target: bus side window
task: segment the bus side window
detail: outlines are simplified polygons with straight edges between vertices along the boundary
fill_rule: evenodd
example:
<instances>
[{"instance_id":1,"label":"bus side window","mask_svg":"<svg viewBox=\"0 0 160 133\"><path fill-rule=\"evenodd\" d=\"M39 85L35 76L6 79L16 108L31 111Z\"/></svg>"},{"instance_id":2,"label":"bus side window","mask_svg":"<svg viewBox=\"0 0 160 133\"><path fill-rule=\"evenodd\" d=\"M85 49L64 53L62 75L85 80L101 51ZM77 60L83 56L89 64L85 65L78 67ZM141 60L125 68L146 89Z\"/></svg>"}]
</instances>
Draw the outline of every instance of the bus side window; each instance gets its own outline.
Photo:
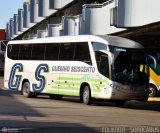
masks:
<instances>
[{"instance_id":1,"label":"bus side window","mask_svg":"<svg viewBox=\"0 0 160 133\"><path fill-rule=\"evenodd\" d=\"M45 45L43 44L33 44L32 47L32 53L31 60L44 60L45 49Z\"/></svg>"},{"instance_id":2,"label":"bus side window","mask_svg":"<svg viewBox=\"0 0 160 133\"><path fill-rule=\"evenodd\" d=\"M109 77L109 60L108 62L109 58L108 60L108 55L105 54L97 51L95 51L96 60L98 69L101 74L107 77Z\"/></svg>"},{"instance_id":3,"label":"bus side window","mask_svg":"<svg viewBox=\"0 0 160 133\"><path fill-rule=\"evenodd\" d=\"M20 60L29 60L31 56L32 45L28 44L30 45L26 44L22 44L24 45L20 45L19 59Z\"/></svg>"},{"instance_id":4,"label":"bus side window","mask_svg":"<svg viewBox=\"0 0 160 133\"><path fill-rule=\"evenodd\" d=\"M73 61L74 54L75 44L76 43L63 43L65 44L61 44L60 49L60 51L59 60L66 60Z\"/></svg>"},{"instance_id":5,"label":"bus side window","mask_svg":"<svg viewBox=\"0 0 160 133\"><path fill-rule=\"evenodd\" d=\"M82 42L80 43L76 43L75 52L74 60L77 61L81 61L86 63L90 65L92 65L92 63L90 55L89 47L87 42Z\"/></svg>"},{"instance_id":6,"label":"bus side window","mask_svg":"<svg viewBox=\"0 0 160 133\"><path fill-rule=\"evenodd\" d=\"M46 44L45 56L45 60L58 60L59 52L59 48L60 44L52 43L54 44Z\"/></svg>"},{"instance_id":7,"label":"bus side window","mask_svg":"<svg viewBox=\"0 0 160 133\"><path fill-rule=\"evenodd\" d=\"M19 46L21 45L14 45L10 44L8 47L8 48L7 52L8 50L7 55L10 59L17 60L19 55Z\"/></svg>"}]
</instances>

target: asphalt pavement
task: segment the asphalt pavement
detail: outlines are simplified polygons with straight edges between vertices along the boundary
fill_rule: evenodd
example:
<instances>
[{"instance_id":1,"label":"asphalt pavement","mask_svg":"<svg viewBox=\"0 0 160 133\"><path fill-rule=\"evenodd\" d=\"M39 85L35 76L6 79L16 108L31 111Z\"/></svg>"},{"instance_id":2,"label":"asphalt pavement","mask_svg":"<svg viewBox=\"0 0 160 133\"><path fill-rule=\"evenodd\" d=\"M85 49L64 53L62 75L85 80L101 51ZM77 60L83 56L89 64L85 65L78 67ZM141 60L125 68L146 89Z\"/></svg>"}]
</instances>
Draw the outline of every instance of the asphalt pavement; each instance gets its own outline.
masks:
<instances>
[{"instance_id":1,"label":"asphalt pavement","mask_svg":"<svg viewBox=\"0 0 160 133\"><path fill-rule=\"evenodd\" d=\"M145 103L143 102L131 101L126 103L123 108L115 107L114 103L95 101L92 105L88 106L81 103L78 98L69 97L65 97L61 100L55 100L51 99L47 96L43 95L39 96L36 98L26 98L17 92L13 91L3 88L3 75L0 78L0 133L7 133L11 132L18 133L117 133L121 132L130 133L150 133L151 131L155 133L160 133L160 101L149 101Z\"/></svg>"}]
</instances>

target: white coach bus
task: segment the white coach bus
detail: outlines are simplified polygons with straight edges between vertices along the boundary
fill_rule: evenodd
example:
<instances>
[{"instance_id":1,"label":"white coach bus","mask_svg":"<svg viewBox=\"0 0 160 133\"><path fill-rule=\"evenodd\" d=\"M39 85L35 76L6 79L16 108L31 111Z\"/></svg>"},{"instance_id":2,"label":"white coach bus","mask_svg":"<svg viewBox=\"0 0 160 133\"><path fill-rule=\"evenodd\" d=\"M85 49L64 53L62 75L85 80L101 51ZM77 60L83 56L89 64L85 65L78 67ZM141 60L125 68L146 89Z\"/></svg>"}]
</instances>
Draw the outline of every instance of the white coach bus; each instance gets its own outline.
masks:
<instances>
[{"instance_id":1,"label":"white coach bus","mask_svg":"<svg viewBox=\"0 0 160 133\"><path fill-rule=\"evenodd\" d=\"M125 101L134 100L145 101L148 99L149 89L149 70L147 62L147 57L142 46L138 43L124 38L111 36L78 35L80 36L67 36L55 37L31 40L11 41L8 43L5 61L5 66L4 87L13 90L21 91L25 97L35 97L39 94L48 94L51 98L60 99L64 96L78 96L83 103L88 105L92 103L93 99L100 99L109 100L115 102L117 106L122 106Z\"/></svg>"}]
</instances>

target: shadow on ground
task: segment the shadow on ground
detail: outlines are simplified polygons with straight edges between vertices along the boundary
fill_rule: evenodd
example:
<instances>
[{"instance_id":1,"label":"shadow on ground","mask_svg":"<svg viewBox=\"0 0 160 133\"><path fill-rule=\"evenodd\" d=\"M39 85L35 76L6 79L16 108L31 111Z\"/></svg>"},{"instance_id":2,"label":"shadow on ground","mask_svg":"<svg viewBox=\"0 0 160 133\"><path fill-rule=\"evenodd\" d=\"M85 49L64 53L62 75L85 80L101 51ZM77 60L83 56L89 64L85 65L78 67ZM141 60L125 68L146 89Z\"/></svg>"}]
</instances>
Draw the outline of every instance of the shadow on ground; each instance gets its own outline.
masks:
<instances>
[{"instance_id":1,"label":"shadow on ground","mask_svg":"<svg viewBox=\"0 0 160 133\"><path fill-rule=\"evenodd\" d=\"M25 115L26 114L22 111L25 110L25 112L32 112L32 110L33 109L27 106L29 105L24 105L24 103L20 103L19 101L13 100L15 99L11 96L14 95L20 95L19 93L15 91L5 90L0 89L0 97L1 97L0 104L1 105L0 114L2 114L2 111L5 115L5 111L3 111L4 109L2 108L4 103L6 106L6 104L10 107L11 107L11 110L14 109L15 114L19 115L18 114L20 113ZM122 108L130 109L141 110L156 111L160 112L160 102L158 101L150 101L146 102L134 101L127 101ZM99 101L95 100L92 105L88 105L90 106L111 107L116 107L115 103L106 101ZM80 102L79 98L75 97L64 97L61 101L73 103L82 104L84 104ZM41 95L43 96L38 96L37 100L38 99L49 99L49 97L47 96L45 96ZM35 111L33 111L38 117L39 115L39 113ZM5 97L10 97L5 101ZM16 108L21 108L21 110L15 111L18 109ZM1 96L5 96L4 98L2 97ZM51 99L49 100L53 100L53 101L55 100ZM85 105L83 106L88 106L86 105ZM14 104L14 107L11 106L13 106ZM41 113L40 116L42 115ZM7 103L5 102L7 101ZM119 106L118 108L120 108ZM30 109L31 111L29 111Z\"/></svg>"},{"instance_id":2,"label":"shadow on ground","mask_svg":"<svg viewBox=\"0 0 160 133\"><path fill-rule=\"evenodd\" d=\"M141 110L156 111L160 112L160 101L150 101L146 102L134 101L129 101L125 103L124 106L120 107L117 107L118 108L123 108L130 109ZM114 104L114 102L111 102L103 100L95 100L91 106L99 106L103 107L101 106L108 107L116 107L115 102ZM63 101L73 102L76 103L80 103L79 99L74 97L67 97L63 98Z\"/></svg>"},{"instance_id":3,"label":"shadow on ground","mask_svg":"<svg viewBox=\"0 0 160 133\"><path fill-rule=\"evenodd\" d=\"M19 93L14 91L6 90L4 90L0 89L0 115L4 115L17 116L17 117L19 116L23 116L23 117L27 116L40 117L44 117L44 115L38 112L28 105L25 104L14 98L14 95L18 95Z\"/></svg>"},{"instance_id":4,"label":"shadow on ground","mask_svg":"<svg viewBox=\"0 0 160 133\"><path fill-rule=\"evenodd\" d=\"M4 124L2 125L4 126L0 126L0 133L8 132L25 133L101 133L101 128L93 128L85 127L84 125L73 123L66 123L44 122L35 122L27 121L29 122L13 121L6 121L8 122L2 121ZM11 124L12 123L13 123L17 125L16 127ZM4 123L9 123L10 123L9 125Z\"/></svg>"},{"instance_id":5,"label":"shadow on ground","mask_svg":"<svg viewBox=\"0 0 160 133\"><path fill-rule=\"evenodd\" d=\"M91 133L98 132L95 130L78 123L52 122L44 122L42 119L42 121L27 119L29 118L38 117L36 118L42 117L46 117L45 115L35 110L31 107L21 102L14 97L14 95L18 95L18 92L8 90L4 90L0 89L0 133L10 132L23 133L73 133ZM10 119L6 119L5 117L6 116ZM100 133L100 129L96 129L99 130ZM15 121L14 119L15 117Z\"/></svg>"}]
</instances>

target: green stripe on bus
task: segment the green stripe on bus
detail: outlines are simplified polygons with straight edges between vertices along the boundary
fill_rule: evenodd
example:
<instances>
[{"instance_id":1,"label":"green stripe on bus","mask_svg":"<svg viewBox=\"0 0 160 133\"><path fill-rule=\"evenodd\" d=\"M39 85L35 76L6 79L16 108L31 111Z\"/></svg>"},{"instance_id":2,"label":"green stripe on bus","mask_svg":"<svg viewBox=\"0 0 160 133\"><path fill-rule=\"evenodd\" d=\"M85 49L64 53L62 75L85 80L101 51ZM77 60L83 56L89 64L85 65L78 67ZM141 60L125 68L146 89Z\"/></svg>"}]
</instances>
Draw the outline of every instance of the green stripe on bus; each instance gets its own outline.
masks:
<instances>
[{"instance_id":1,"label":"green stripe on bus","mask_svg":"<svg viewBox=\"0 0 160 133\"><path fill-rule=\"evenodd\" d=\"M66 92L64 91L59 93L62 95L64 95L73 96L73 92Z\"/></svg>"},{"instance_id":2,"label":"green stripe on bus","mask_svg":"<svg viewBox=\"0 0 160 133\"><path fill-rule=\"evenodd\" d=\"M63 86L59 86L59 91L60 89L69 90L79 90L79 88L77 87L71 87Z\"/></svg>"},{"instance_id":3,"label":"green stripe on bus","mask_svg":"<svg viewBox=\"0 0 160 133\"><path fill-rule=\"evenodd\" d=\"M93 89L92 92L94 93L98 93L102 90L98 89Z\"/></svg>"},{"instance_id":4,"label":"green stripe on bus","mask_svg":"<svg viewBox=\"0 0 160 133\"><path fill-rule=\"evenodd\" d=\"M58 94L59 93L58 90L48 90L44 93L53 94Z\"/></svg>"},{"instance_id":5,"label":"green stripe on bus","mask_svg":"<svg viewBox=\"0 0 160 133\"><path fill-rule=\"evenodd\" d=\"M73 80L73 78L71 77L58 77L58 80Z\"/></svg>"},{"instance_id":6,"label":"green stripe on bus","mask_svg":"<svg viewBox=\"0 0 160 133\"><path fill-rule=\"evenodd\" d=\"M73 84L73 82L71 81L56 81L55 84L65 84L65 85L69 84Z\"/></svg>"},{"instance_id":7,"label":"green stripe on bus","mask_svg":"<svg viewBox=\"0 0 160 133\"><path fill-rule=\"evenodd\" d=\"M97 82L107 82L107 80L106 79L102 79L96 78L98 79L93 79L89 77L90 78L80 77L81 78L77 77L76 78L74 77L59 77L56 79L61 80L65 80L72 81L70 80L77 81L84 81Z\"/></svg>"},{"instance_id":8,"label":"green stripe on bus","mask_svg":"<svg viewBox=\"0 0 160 133\"><path fill-rule=\"evenodd\" d=\"M59 89L60 91L60 89L73 90L79 90L81 88L74 86L69 86L71 87L65 86L52 86L53 89Z\"/></svg>"},{"instance_id":9,"label":"green stripe on bus","mask_svg":"<svg viewBox=\"0 0 160 133\"><path fill-rule=\"evenodd\" d=\"M60 87L58 86L52 86L53 89L58 89Z\"/></svg>"}]
</instances>

